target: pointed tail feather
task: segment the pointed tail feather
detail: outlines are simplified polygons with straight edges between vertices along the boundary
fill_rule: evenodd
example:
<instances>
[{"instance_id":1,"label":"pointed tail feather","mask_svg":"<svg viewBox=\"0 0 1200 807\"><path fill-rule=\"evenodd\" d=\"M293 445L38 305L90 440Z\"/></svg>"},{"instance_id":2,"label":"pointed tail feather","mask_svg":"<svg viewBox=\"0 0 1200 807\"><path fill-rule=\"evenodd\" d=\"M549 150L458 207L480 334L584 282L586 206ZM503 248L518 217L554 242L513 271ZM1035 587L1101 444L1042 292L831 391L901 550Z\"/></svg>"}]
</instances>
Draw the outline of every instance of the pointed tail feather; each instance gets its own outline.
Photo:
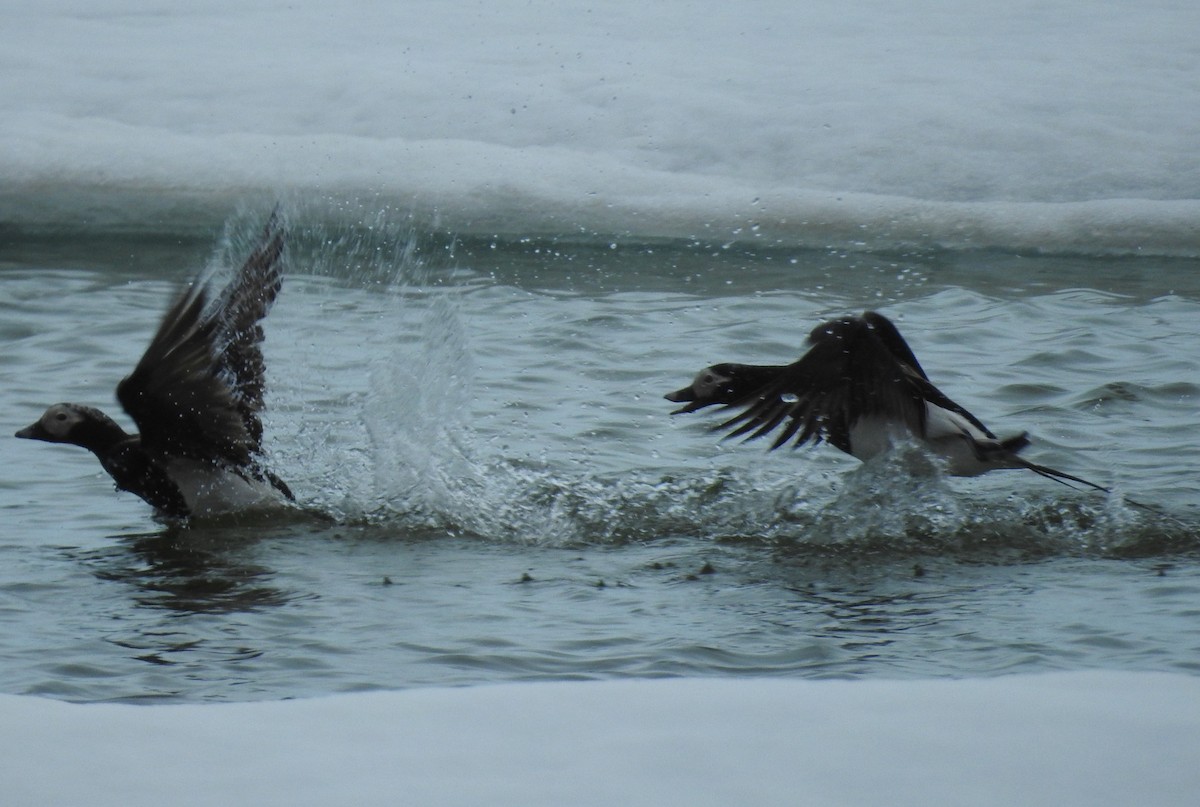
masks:
<instances>
[{"instance_id":1,"label":"pointed tail feather","mask_svg":"<svg viewBox=\"0 0 1200 807\"><path fill-rule=\"evenodd\" d=\"M1025 460L1015 456L1011 459L1021 467L1028 469L1042 476L1072 487L1069 482L1075 482L1105 493L1111 495L1112 489L1091 482L1082 478ZM1121 497L1126 505L1142 510L1173 522L1179 526L1188 529L1194 529L1194 525L1190 525L1181 519L1155 506L1126 497Z\"/></svg>"},{"instance_id":2,"label":"pointed tail feather","mask_svg":"<svg viewBox=\"0 0 1200 807\"><path fill-rule=\"evenodd\" d=\"M1074 487L1069 482L1074 482L1105 493L1112 493L1111 489L1070 474L1046 466L1040 465L1014 455L1009 459L1018 465L1046 478L1056 481L1069 487Z\"/></svg>"}]
</instances>

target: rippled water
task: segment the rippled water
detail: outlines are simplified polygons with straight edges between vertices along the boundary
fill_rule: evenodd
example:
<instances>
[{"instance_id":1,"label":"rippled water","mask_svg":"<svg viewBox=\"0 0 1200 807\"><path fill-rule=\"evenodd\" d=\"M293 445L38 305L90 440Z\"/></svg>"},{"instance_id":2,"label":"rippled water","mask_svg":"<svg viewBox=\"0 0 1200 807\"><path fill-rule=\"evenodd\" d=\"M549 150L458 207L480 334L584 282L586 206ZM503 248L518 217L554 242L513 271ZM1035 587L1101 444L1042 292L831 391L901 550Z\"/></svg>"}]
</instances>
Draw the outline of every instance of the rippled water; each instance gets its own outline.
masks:
<instances>
[{"instance_id":1,"label":"rippled water","mask_svg":"<svg viewBox=\"0 0 1200 807\"><path fill-rule=\"evenodd\" d=\"M118 493L85 451L5 438L0 487L0 691L86 700L246 700L351 690L523 679L660 675L957 676L1100 667L1200 672L1200 578L1196 411L1200 393L1200 283L1191 260L1023 256L987 253L872 254L704 244L447 240L412 233L382 216L355 230L297 216L292 223L291 270L266 330L270 388L267 440L274 464L306 507L293 515L180 529L155 522L139 499ZM1001 434L1030 430L1030 458L1115 488L1115 497L1079 491L1018 471L948 480L915 448L863 465L826 446L766 454L764 446L720 442L703 413L672 419L663 396L711 361L790 362L817 320L870 307L893 316L936 384ZM43 240L12 234L0 247L0 397L9 435L58 399L99 405L117 414L112 388L139 358L175 285L209 262L226 266L244 251L260 222L243 216L214 251L214 239L81 235Z\"/></svg>"}]
</instances>

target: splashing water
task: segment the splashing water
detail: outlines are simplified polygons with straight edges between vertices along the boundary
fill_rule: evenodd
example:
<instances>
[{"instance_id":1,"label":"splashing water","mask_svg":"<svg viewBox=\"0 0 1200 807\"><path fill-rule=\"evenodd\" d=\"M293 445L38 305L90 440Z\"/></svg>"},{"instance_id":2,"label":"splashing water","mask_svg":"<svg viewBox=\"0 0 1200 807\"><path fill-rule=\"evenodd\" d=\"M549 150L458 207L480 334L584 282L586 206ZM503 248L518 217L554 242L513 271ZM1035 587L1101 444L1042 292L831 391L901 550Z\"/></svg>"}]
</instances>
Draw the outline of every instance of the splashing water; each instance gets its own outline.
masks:
<instances>
[{"instance_id":1,"label":"splashing water","mask_svg":"<svg viewBox=\"0 0 1200 807\"><path fill-rule=\"evenodd\" d=\"M1124 552L1167 535L1150 514L1132 512L1119 499L1048 490L1019 472L1000 472L979 480L948 479L922 448L906 445L860 467L825 446L766 456L755 446L715 446L701 425L677 441L686 450L661 457L653 445L673 423L650 403L664 376L652 363L642 376L643 355L623 347L649 344L693 308L674 309L668 291L624 298L594 289L610 316L596 317L596 301L583 294L542 293L511 285L518 279L458 267L452 242L421 243L406 216L377 210L352 229L319 217L311 223L302 209L293 218L292 272L268 328L269 371L273 380L267 432L272 451L307 505L340 521L473 535L488 540L559 545L640 541L676 536L766 543L785 553L923 553L999 546L1037 552ZM1172 545L1195 545L1185 523L1167 537ZM276 333L301 333L296 343L281 345ZM544 261L538 261L537 284L550 283ZM689 456L697 447L711 452L699 462ZM625 304L639 316L621 316ZM582 267L563 265L574 277Z\"/></svg>"},{"instance_id":2,"label":"splashing water","mask_svg":"<svg viewBox=\"0 0 1200 807\"><path fill-rule=\"evenodd\" d=\"M374 365L363 416L371 442L376 498L380 511L437 523L441 514L455 512L461 505L469 504L484 487L477 462L470 457L472 433L469 423L469 408L472 396L472 365L461 320L449 295L430 298L423 322L421 341L414 345L398 345L387 359Z\"/></svg>"}]
</instances>

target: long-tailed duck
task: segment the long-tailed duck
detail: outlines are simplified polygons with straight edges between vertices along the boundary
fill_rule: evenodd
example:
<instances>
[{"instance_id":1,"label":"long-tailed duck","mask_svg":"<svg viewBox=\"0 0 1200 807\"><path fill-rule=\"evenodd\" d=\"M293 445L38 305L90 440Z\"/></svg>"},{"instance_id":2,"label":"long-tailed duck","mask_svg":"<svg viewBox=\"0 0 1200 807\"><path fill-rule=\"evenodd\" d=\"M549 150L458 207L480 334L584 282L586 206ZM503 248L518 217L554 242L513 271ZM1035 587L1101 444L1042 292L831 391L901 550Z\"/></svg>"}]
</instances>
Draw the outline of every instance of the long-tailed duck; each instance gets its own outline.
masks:
<instances>
[{"instance_id":1,"label":"long-tailed duck","mask_svg":"<svg viewBox=\"0 0 1200 807\"><path fill-rule=\"evenodd\" d=\"M882 453L897 439L910 434L944 459L949 474L972 477L995 469L1022 468L1064 483L1071 481L1108 493L1106 488L1070 474L1025 460L1017 454L1031 443L1026 433L999 439L972 414L943 394L929 379L895 325L880 313L869 311L858 317L846 317L825 322L809 333L807 353L791 365L768 366L722 363L703 369L688 387L666 394L666 400L687 404L671 414L692 412L717 403L744 410L713 428L728 431L727 437L759 438L779 429L772 450L794 439L794 446L825 441L863 461Z\"/></svg>"},{"instance_id":2,"label":"long-tailed duck","mask_svg":"<svg viewBox=\"0 0 1200 807\"><path fill-rule=\"evenodd\" d=\"M128 435L113 419L96 408L64 402L50 406L38 421L17 432L15 437L81 446L93 452L119 488L136 494L162 514L172 518L219 514L295 500L287 485L263 465L261 411L264 405L263 318L267 315L282 284L284 233L277 211L268 221L259 244L211 306L208 284L198 279L186 286L168 309L152 341L132 373L117 385L117 398L141 432Z\"/></svg>"}]
</instances>

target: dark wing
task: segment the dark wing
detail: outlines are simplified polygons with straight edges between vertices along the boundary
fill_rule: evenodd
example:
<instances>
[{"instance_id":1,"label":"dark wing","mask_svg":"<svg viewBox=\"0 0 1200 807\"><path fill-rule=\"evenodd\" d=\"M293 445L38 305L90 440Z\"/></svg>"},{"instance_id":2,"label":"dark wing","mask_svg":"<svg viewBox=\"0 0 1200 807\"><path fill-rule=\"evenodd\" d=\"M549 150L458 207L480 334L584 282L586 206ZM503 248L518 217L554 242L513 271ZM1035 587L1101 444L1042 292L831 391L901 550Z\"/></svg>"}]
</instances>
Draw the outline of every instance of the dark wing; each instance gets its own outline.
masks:
<instances>
[{"instance_id":1,"label":"dark wing","mask_svg":"<svg viewBox=\"0 0 1200 807\"><path fill-rule=\"evenodd\" d=\"M928 380L927 376L910 348L895 326L887 317L874 311L866 311L862 316L863 322L870 326L882 345L900 362L909 366L923 379Z\"/></svg>"},{"instance_id":2,"label":"dark wing","mask_svg":"<svg viewBox=\"0 0 1200 807\"><path fill-rule=\"evenodd\" d=\"M241 465L248 461L256 445L247 430L233 391L217 371L213 353L217 322L204 316L208 297L206 287L198 283L185 288L166 314L150 345L133 372L118 385L117 398L140 428L143 445L151 454L168 454L208 460L224 459Z\"/></svg>"},{"instance_id":3,"label":"dark wing","mask_svg":"<svg viewBox=\"0 0 1200 807\"><path fill-rule=\"evenodd\" d=\"M974 425L989 438L996 439L994 435L971 413L947 397L935 386L929 380L909 347L892 322L884 316L874 311L866 311L861 319L868 324L881 343L901 364L910 367L919 378L910 378L911 382L922 398L939 407L958 413Z\"/></svg>"},{"instance_id":4,"label":"dark wing","mask_svg":"<svg viewBox=\"0 0 1200 807\"><path fill-rule=\"evenodd\" d=\"M921 382L931 387L919 368L900 361L866 318L848 317L821 324L810 335L811 348L802 358L784 370L775 381L759 389L744 411L714 428L718 430L732 429L727 437L760 438L783 425L771 448L776 448L794 439L796 445L827 440L843 451L850 452L850 429L860 417L880 416L905 425L915 434L922 434L926 416Z\"/></svg>"},{"instance_id":5,"label":"dark wing","mask_svg":"<svg viewBox=\"0 0 1200 807\"><path fill-rule=\"evenodd\" d=\"M261 321L267 316L282 285L284 232L276 209L268 221L258 245L222 293L212 313L217 322L215 350L219 372L225 376L241 412L248 433L252 436L256 450L261 445L262 427L259 416L264 406L265 380L265 365L261 348L264 337Z\"/></svg>"},{"instance_id":6,"label":"dark wing","mask_svg":"<svg viewBox=\"0 0 1200 807\"><path fill-rule=\"evenodd\" d=\"M956 413L962 416L976 427L986 436L991 439L998 439L991 431L970 412L946 396L926 378L911 378L912 385L924 399L937 406Z\"/></svg>"},{"instance_id":7,"label":"dark wing","mask_svg":"<svg viewBox=\"0 0 1200 807\"><path fill-rule=\"evenodd\" d=\"M208 292L206 285L197 282L184 289L169 309L151 343L131 375L118 384L117 398L141 430L142 443L149 452L248 465L260 448L262 428L259 416L263 401L262 331L259 321L269 309L280 286L283 236L274 213L259 245L216 302L207 312Z\"/></svg>"}]
</instances>

